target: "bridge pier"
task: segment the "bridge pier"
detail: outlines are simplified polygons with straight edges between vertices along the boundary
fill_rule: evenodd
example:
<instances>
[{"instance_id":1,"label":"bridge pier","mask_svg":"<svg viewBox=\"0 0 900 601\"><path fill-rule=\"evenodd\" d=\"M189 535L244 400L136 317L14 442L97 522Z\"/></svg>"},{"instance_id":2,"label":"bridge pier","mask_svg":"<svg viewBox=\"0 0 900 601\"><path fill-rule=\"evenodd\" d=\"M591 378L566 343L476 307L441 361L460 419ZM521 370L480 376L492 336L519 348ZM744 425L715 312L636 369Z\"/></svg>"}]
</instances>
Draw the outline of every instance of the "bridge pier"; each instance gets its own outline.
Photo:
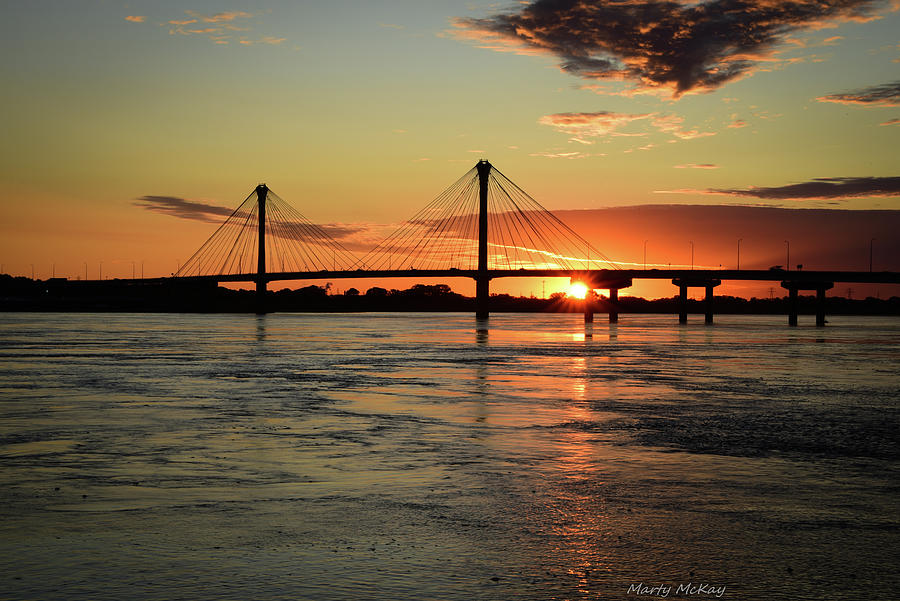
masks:
<instances>
[{"instance_id":1,"label":"bridge pier","mask_svg":"<svg viewBox=\"0 0 900 601\"><path fill-rule=\"evenodd\" d=\"M489 317L489 286L490 278L486 277L476 277L476 319L485 319Z\"/></svg>"},{"instance_id":2,"label":"bridge pier","mask_svg":"<svg viewBox=\"0 0 900 601\"><path fill-rule=\"evenodd\" d=\"M679 323L683 324L687 324L687 299L688 287L685 285L679 285Z\"/></svg>"},{"instance_id":3,"label":"bridge pier","mask_svg":"<svg viewBox=\"0 0 900 601\"><path fill-rule=\"evenodd\" d=\"M609 290L609 297L608 297L610 308L609 306L608 319L609 323L618 323L618 292L619 288L611 287Z\"/></svg>"},{"instance_id":4,"label":"bridge pier","mask_svg":"<svg viewBox=\"0 0 900 601\"><path fill-rule=\"evenodd\" d=\"M713 300L714 298L714 288L722 283L720 279L698 279L676 278L672 280L672 284L679 287L679 324L687 324L687 302L688 288L693 287L701 287L705 288L704 312L706 324L713 324L714 308Z\"/></svg>"},{"instance_id":5,"label":"bridge pier","mask_svg":"<svg viewBox=\"0 0 900 601\"><path fill-rule=\"evenodd\" d=\"M826 323L825 312L826 291L834 287L834 282L812 282L784 281L780 285L789 291L788 326L798 326L799 303L798 290L816 290L816 327L824 327Z\"/></svg>"},{"instance_id":6,"label":"bridge pier","mask_svg":"<svg viewBox=\"0 0 900 601\"><path fill-rule=\"evenodd\" d=\"M705 301L704 305L705 311L705 324L713 324L713 307L714 285L707 285L705 288Z\"/></svg>"},{"instance_id":7,"label":"bridge pier","mask_svg":"<svg viewBox=\"0 0 900 601\"><path fill-rule=\"evenodd\" d=\"M571 276L570 283L583 283L588 289L588 293L585 298L585 322L593 322L593 317L594 307L591 302L595 290L609 290L608 305L608 317L609 323L617 323L619 314L618 293L620 289L626 288L632 285L632 278L607 279L602 276L588 273L581 273Z\"/></svg>"},{"instance_id":8,"label":"bridge pier","mask_svg":"<svg viewBox=\"0 0 900 601\"><path fill-rule=\"evenodd\" d=\"M798 326L798 292L796 288L789 288L789 307L788 322L789 326Z\"/></svg>"}]
</instances>

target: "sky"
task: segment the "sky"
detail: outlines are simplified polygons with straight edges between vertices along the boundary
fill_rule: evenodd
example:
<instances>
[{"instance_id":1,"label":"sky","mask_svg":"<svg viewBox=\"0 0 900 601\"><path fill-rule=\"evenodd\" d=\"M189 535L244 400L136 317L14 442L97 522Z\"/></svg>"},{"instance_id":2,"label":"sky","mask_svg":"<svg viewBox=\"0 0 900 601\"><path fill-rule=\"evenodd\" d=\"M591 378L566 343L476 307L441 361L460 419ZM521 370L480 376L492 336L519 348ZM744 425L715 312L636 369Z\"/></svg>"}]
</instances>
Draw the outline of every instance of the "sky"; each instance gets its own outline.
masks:
<instances>
[{"instance_id":1,"label":"sky","mask_svg":"<svg viewBox=\"0 0 900 601\"><path fill-rule=\"evenodd\" d=\"M870 250L876 269L900 269L896 224L900 203L900 1L605 1L471 2L467 1L197 2L35 1L4 3L0 63L6 88L0 100L5 143L0 148L0 269L18 276L85 278L169 275L185 262L261 181L311 221L339 232L348 247L362 247L412 216L483 158L617 262L643 265L645 242L650 264L688 265L692 246L698 266L728 266L736 260L736 241L744 238L742 268L768 268L792 244L794 261L812 268L867 269ZM563 283L496 281L491 290L548 295ZM631 293L669 297L671 286L640 284ZM469 282L453 282L454 289L468 293ZM748 295L765 291L731 287ZM647 219L632 219L641 206Z\"/></svg>"}]
</instances>

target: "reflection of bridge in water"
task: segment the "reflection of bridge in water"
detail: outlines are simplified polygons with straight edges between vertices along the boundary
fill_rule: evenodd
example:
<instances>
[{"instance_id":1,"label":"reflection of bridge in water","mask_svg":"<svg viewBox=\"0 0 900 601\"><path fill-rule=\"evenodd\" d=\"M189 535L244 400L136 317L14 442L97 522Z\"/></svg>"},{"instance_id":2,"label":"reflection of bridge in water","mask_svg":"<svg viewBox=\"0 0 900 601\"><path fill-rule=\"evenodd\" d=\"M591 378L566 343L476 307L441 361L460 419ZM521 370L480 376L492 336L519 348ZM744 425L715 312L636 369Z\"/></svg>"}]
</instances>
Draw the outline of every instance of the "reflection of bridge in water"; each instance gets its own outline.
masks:
<instances>
[{"instance_id":1,"label":"reflection of bridge in water","mask_svg":"<svg viewBox=\"0 0 900 601\"><path fill-rule=\"evenodd\" d=\"M481 161L376 247L360 257L346 248L323 226L312 223L264 185L259 185L174 276L180 280L218 282L254 282L257 290L259 311L264 313L267 284L273 281L295 280L466 277L476 281L476 317L488 317L491 279L514 277L568 277L574 282L583 282L591 292L585 303L585 319L592 319L592 290L609 290L609 321L617 321L618 291L631 286L634 279L667 279L679 288L681 323L687 320L687 292L690 287L704 287L706 323L712 323L714 290L724 279L778 282L790 292L789 324L797 325L799 291L817 291L816 324L824 326L824 293L836 283L900 283L900 273L874 272L765 270L622 269L487 162Z\"/></svg>"}]
</instances>

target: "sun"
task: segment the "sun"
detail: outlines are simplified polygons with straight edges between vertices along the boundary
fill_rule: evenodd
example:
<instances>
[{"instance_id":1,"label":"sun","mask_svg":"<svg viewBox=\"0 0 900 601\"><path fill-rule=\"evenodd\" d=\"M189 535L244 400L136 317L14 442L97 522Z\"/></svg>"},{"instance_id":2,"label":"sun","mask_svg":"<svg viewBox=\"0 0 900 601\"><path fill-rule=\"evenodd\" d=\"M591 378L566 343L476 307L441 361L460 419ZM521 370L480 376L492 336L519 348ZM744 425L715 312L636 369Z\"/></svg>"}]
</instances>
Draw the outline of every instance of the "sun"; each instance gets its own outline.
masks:
<instances>
[{"instance_id":1,"label":"sun","mask_svg":"<svg viewBox=\"0 0 900 601\"><path fill-rule=\"evenodd\" d=\"M580 282L576 282L571 284L566 295L573 298L583 299L587 296L588 289L586 285Z\"/></svg>"}]
</instances>

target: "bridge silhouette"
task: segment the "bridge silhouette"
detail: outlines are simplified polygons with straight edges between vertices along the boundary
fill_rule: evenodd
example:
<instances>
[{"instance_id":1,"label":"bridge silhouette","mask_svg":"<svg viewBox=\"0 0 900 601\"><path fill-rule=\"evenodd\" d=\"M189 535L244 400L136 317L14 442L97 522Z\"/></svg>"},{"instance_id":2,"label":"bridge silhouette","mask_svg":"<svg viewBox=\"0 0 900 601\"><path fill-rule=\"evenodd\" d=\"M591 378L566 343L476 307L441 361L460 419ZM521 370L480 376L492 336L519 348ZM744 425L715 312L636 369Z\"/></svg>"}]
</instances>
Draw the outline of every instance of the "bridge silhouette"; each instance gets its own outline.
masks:
<instances>
[{"instance_id":1,"label":"bridge silhouette","mask_svg":"<svg viewBox=\"0 0 900 601\"><path fill-rule=\"evenodd\" d=\"M482 160L369 252L360 257L345 247L324 227L313 223L264 185L260 183L174 275L179 280L213 282L250 282L256 285L258 312L264 312L268 282L290 280L467 277L476 281L476 318L489 317L490 283L493 279L515 277L569 277L572 282L582 282L590 291L585 303L585 320L593 320L593 290L608 290L609 321L618 321L618 291L630 287L635 279L666 279L679 288L679 322L686 323L688 288L705 288L705 322L713 323L714 288L724 280L778 281L789 293L789 325L797 325L799 291L817 292L816 325L825 325L824 294L837 283L900 283L900 274L891 272L810 271L777 269L765 270L623 269L531 197L486 160Z\"/></svg>"}]
</instances>

